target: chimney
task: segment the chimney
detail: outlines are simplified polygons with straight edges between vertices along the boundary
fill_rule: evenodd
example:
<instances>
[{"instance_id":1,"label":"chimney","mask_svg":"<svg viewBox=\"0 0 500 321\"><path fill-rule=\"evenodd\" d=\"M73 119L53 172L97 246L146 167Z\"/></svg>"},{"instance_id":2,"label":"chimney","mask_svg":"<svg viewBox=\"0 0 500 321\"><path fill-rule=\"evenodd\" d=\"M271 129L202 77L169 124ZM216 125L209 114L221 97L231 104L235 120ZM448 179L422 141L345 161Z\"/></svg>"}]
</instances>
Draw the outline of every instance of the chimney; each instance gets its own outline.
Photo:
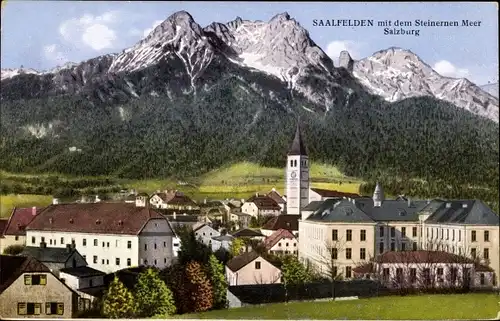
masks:
<instances>
[{"instance_id":1,"label":"chimney","mask_svg":"<svg viewBox=\"0 0 500 321\"><path fill-rule=\"evenodd\" d=\"M274 192L277 190L273 187L272 190Z\"/></svg>"},{"instance_id":2,"label":"chimney","mask_svg":"<svg viewBox=\"0 0 500 321\"><path fill-rule=\"evenodd\" d=\"M467 203L463 203L462 206L463 208L467 208L468 206L468 204Z\"/></svg>"},{"instance_id":3,"label":"chimney","mask_svg":"<svg viewBox=\"0 0 500 321\"><path fill-rule=\"evenodd\" d=\"M53 198L52 203L54 205L60 204L59 203L59 199L57 198Z\"/></svg>"},{"instance_id":4,"label":"chimney","mask_svg":"<svg viewBox=\"0 0 500 321\"><path fill-rule=\"evenodd\" d=\"M32 216L36 216L36 209L38 209L34 206L33 208L32 206Z\"/></svg>"},{"instance_id":5,"label":"chimney","mask_svg":"<svg viewBox=\"0 0 500 321\"><path fill-rule=\"evenodd\" d=\"M176 220L176 213L174 210L173 215L173 219Z\"/></svg>"},{"instance_id":6,"label":"chimney","mask_svg":"<svg viewBox=\"0 0 500 321\"><path fill-rule=\"evenodd\" d=\"M245 200L243 199L241 199L241 204L244 204L245 202Z\"/></svg>"},{"instance_id":7,"label":"chimney","mask_svg":"<svg viewBox=\"0 0 500 321\"><path fill-rule=\"evenodd\" d=\"M408 199L408 207L411 207L412 205L411 199L409 197Z\"/></svg>"},{"instance_id":8,"label":"chimney","mask_svg":"<svg viewBox=\"0 0 500 321\"><path fill-rule=\"evenodd\" d=\"M40 248L46 248L46 242L40 242Z\"/></svg>"}]
</instances>

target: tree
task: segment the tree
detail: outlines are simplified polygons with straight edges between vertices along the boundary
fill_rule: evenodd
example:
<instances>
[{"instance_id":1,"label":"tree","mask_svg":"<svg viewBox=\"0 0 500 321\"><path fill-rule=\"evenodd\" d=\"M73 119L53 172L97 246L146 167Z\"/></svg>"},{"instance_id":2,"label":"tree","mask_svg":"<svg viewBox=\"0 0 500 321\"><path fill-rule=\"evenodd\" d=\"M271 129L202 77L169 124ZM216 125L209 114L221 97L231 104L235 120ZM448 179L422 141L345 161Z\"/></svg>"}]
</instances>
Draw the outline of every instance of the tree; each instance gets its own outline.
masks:
<instances>
[{"instance_id":1,"label":"tree","mask_svg":"<svg viewBox=\"0 0 500 321\"><path fill-rule=\"evenodd\" d=\"M102 313L104 317L111 318L131 318L135 315L136 307L133 295L123 284L115 274L115 276L103 299L102 309Z\"/></svg>"},{"instance_id":2,"label":"tree","mask_svg":"<svg viewBox=\"0 0 500 321\"><path fill-rule=\"evenodd\" d=\"M14 244L8 246L4 249L3 254L8 255L17 255L21 253L24 249L24 245L18 244Z\"/></svg>"},{"instance_id":3,"label":"tree","mask_svg":"<svg viewBox=\"0 0 500 321\"><path fill-rule=\"evenodd\" d=\"M190 312L201 312L206 311L212 308L213 304L213 296L212 289L210 283L205 274L199 262L193 261L189 262L185 269L186 282L185 287L185 292L188 296Z\"/></svg>"},{"instance_id":4,"label":"tree","mask_svg":"<svg viewBox=\"0 0 500 321\"><path fill-rule=\"evenodd\" d=\"M178 253L178 260L181 265L185 265L191 261L195 261L199 262L204 265L208 263L209 257L212 253L211 248L207 245L201 242L197 239L195 234L192 228L184 228L176 231L180 238L181 243L180 250Z\"/></svg>"},{"instance_id":5,"label":"tree","mask_svg":"<svg viewBox=\"0 0 500 321\"><path fill-rule=\"evenodd\" d=\"M228 284L224 272L224 267L221 262L219 262L215 255L212 254L209 259L209 262L207 268L209 278L212 286L213 300L213 308L217 309L226 308L227 306L227 292Z\"/></svg>"},{"instance_id":6,"label":"tree","mask_svg":"<svg viewBox=\"0 0 500 321\"><path fill-rule=\"evenodd\" d=\"M294 256L289 255L284 258L283 263L281 267L282 275L282 279L285 286L290 285L294 285L307 283L311 281L311 276L306 269L306 267Z\"/></svg>"},{"instance_id":7,"label":"tree","mask_svg":"<svg viewBox=\"0 0 500 321\"><path fill-rule=\"evenodd\" d=\"M150 268L140 274L134 290L135 301L137 305L137 316L141 318L147 318L155 316L160 316L164 317L172 315L175 313L176 309L172 291L167 287L164 281L160 279L158 272L151 268Z\"/></svg>"},{"instance_id":8,"label":"tree","mask_svg":"<svg viewBox=\"0 0 500 321\"><path fill-rule=\"evenodd\" d=\"M237 238L232 241L230 249L231 255L234 257L239 255L242 254L243 249L245 245L244 241L242 239L238 238Z\"/></svg>"}]
</instances>

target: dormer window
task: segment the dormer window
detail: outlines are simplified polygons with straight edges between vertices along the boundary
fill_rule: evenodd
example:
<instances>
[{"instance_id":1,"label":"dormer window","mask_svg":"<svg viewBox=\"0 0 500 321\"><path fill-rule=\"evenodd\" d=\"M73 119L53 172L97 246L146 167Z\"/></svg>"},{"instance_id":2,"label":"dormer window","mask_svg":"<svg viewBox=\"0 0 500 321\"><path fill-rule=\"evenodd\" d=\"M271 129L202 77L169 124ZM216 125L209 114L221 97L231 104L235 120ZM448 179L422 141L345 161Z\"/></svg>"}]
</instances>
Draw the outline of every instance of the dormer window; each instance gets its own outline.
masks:
<instances>
[{"instance_id":1,"label":"dormer window","mask_svg":"<svg viewBox=\"0 0 500 321\"><path fill-rule=\"evenodd\" d=\"M96 221L96 225L99 225L101 222L98 218Z\"/></svg>"},{"instance_id":2,"label":"dormer window","mask_svg":"<svg viewBox=\"0 0 500 321\"><path fill-rule=\"evenodd\" d=\"M73 218L70 218L69 221L69 223L73 224L74 222Z\"/></svg>"},{"instance_id":3,"label":"dormer window","mask_svg":"<svg viewBox=\"0 0 500 321\"><path fill-rule=\"evenodd\" d=\"M399 209L398 212L399 212L399 216L405 216L406 214L405 210L401 209Z\"/></svg>"},{"instance_id":4,"label":"dormer window","mask_svg":"<svg viewBox=\"0 0 500 321\"><path fill-rule=\"evenodd\" d=\"M345 215L348 216L352 215L352 213L353 213L351 208L344 208Z\"/></svg>"}]
</instances>

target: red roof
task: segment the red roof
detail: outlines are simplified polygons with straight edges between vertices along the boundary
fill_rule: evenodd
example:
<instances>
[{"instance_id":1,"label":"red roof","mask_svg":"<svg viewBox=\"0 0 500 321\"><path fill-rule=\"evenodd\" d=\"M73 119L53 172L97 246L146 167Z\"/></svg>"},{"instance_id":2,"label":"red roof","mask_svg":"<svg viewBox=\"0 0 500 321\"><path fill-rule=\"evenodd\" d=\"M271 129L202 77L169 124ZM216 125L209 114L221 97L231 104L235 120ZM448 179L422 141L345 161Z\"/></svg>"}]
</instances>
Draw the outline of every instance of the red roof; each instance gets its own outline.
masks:
<instances>
[{"instance_id":1,"label":"red roof","mask_svg":"<svg viewBox=\"0 0 500 321\"><path fill-rule=\"evenodd\" d=\"M87 233L120 234L138 235L147 222L152 219L166 219L153 209L148 207L138 207L134 204L122 203L90 203L88 204L65 204L51 205L46 208L37 215L27 228L29 230L53 231Z\"/></svg>"},{"instance_id":2,"label":"red roof","mask_svg":"<svg viewBox=\"0 0 500 321\"><path fill-rule=\"evenodd\" d=\"M6 227L9 220L7 219L0 219L0 237L3 236L3 231L4 233L5 227Z\"/></svg>"},{"instance_id":3,"label":"red roof","mask_svg":"<svg viewBox=\"0 0 500 321\"><path fill-rule=\"evenodd\" d=\"M281 210L281 208L277 202L273 199L272 198L265 195L255 195L253 196L247 200L247 202L251 202L255 204L259 210Z\"/></svg>"},{"instance_id":4,"label":"red roof","mask_svg":"<svg viewBox=\"0 0 500 321\"><path fill-rule=\"evenodd\" d=\"M282 214L284 215L280 215L273 217L266 222L262 227L262 229L271 230L275 230L284 229L292 231L298 231L298 220L302 217L299 215L294 215Z\"/></svg>"},{"instance_id":5,"label":"red roof","mask_svg":"<svg viewBox=\"0 0 500 321\"><path fill-rule=\"evenodd\" d=\"M321 196L321 197L325 197L344 198L357 198L361 197L360 195L353 193L347 193L334 190L330 190L315 188L311 188L311 190L315 192Z\"/></svg>"},{"instance_id":6,"label":"red roof","mask_svg":"<svg viewBox=\"0 0 500 321\"><path fill-rule=\"evenodd\" d=\"M26 235L25 229L30 222L35 218L36 214L39 214L44 208L34 208L14 208L8 221L8 222L3 231L3 235L7 235L22 236Z\"/></svg>"},{"instance_id":7,"label":"red roof","mask_svg":"<svg viewBox=\"0 0 500 321\"><path fill-rule=\"evenodd\" d=\"M271 198L279 204L284 204L286 203L282 196L275 190L273 189L272 191L267 194L267 196Z\"/></svg>"},{"instance_id":8,"label":"red roof","mask_svg":"<svg viewBox=\"0 0 500 321\"><path fill-rule=\"evenodd\" d=\"M271 249L273 246L283 239L290 239L294 241L295 237L290 231L283 229L279 229L272 234L264 240L264 244L267 250Z\"/></svg>"}]
</instances>

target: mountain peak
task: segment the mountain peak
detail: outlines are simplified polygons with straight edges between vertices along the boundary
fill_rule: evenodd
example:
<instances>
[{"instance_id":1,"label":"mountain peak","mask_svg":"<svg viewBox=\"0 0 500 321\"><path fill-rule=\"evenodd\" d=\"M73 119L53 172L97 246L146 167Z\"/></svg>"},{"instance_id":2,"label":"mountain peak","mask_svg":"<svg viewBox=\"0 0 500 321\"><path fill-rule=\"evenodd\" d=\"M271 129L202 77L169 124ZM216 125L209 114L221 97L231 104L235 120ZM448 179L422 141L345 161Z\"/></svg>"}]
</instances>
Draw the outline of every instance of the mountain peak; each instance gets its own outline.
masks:
<instances>
[{"instance_id":1,"label":"mountain peak","mask_svg":"<svg viewBox=\"0 0 500 321\"><path fill-rule=\"evenodd\" d=\"M283 12L283 13L278 14L273 17L270 21L271 22L281 22L290 20L290 16L287 12Z\"/></svg>"}]
</instances>

